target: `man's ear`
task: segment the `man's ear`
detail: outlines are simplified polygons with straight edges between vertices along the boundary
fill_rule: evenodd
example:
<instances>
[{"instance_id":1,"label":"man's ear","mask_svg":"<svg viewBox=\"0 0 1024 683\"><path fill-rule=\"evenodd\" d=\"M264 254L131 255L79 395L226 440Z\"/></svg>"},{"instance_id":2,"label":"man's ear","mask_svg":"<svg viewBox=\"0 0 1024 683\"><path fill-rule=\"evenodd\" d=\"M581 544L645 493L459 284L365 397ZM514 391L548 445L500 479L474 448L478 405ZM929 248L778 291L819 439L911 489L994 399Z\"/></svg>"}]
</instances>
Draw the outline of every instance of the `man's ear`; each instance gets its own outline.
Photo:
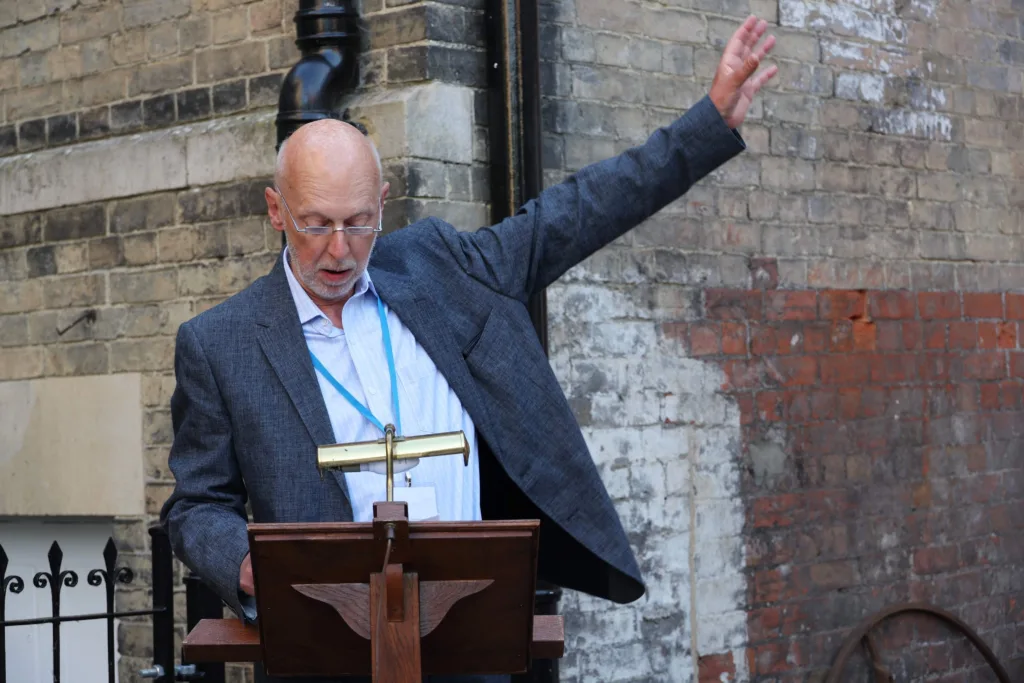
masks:
<instances>
[{"instance_id":1,"label":"man's ear","mask_svg":"<svg viewBox=\"0 0 1024 683\"><path fill-rule=\"evenodd\" d=\"M268 215L273 228L280 232L284 232L285 228L284 219L279 196L272 188L268 187L265 190L265 198L268 209Z\"/></svg>"},{"instance_id":2,"label":"man's ear","mask_svg":"<svg viewBox=\"0 0 1024 683\"><path fill-rule=\"evenodd\" d=\"M390 182L385 182L382 186L381 190L380 201L383 204L386 199L390 189Z\"/></svg>"}]
</instances>

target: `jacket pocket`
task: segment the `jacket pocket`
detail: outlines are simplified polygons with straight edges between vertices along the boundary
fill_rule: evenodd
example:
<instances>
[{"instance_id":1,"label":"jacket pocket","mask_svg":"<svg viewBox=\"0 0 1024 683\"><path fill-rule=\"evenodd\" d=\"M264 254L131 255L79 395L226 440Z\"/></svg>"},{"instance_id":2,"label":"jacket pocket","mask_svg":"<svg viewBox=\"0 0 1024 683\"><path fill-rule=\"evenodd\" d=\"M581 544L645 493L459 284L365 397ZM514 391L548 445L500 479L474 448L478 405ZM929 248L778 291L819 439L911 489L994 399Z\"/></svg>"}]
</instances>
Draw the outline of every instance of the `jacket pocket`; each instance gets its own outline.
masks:
<instances>
[{"instance_id":1,"label":"jacket pocket","mask_svg":"<svg viewBox=\"0 0 1024 683\"><path fill-rule=\"evenodd\" d=\"M462 350L463 357L468 361L477 353L479 348L482 342L485 349L489 343L490 338L494 336L494 329L502 324L498 319L500 316L498 312L492 308L480 329L464 346Z\"/></svg>"}]
</instances>

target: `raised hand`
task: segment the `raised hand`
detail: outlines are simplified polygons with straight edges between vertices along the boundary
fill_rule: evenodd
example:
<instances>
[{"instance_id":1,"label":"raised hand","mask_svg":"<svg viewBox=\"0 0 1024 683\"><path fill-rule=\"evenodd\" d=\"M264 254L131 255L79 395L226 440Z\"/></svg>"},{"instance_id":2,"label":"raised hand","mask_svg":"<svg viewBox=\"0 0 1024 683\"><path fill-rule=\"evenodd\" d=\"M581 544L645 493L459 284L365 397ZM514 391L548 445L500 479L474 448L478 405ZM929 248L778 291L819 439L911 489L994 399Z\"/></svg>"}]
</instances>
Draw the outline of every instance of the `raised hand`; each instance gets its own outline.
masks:
<instances>
[{"instance_id":1,"label":"raised hand","mask_svg":"<svg viewBox=\"0 0 1024 683\"><path fill-rule=\"evenodd\" d=\"M761 87L777 73L778 69L773 65L754 75L762 61L775 45L775 36L769 36L757 46L767 27L767 22L757 19L752 14L733 35L727 44L713 80L709 96L729 127L736 128L742 124L754 97Z\"/></svg>"}]
</instances>

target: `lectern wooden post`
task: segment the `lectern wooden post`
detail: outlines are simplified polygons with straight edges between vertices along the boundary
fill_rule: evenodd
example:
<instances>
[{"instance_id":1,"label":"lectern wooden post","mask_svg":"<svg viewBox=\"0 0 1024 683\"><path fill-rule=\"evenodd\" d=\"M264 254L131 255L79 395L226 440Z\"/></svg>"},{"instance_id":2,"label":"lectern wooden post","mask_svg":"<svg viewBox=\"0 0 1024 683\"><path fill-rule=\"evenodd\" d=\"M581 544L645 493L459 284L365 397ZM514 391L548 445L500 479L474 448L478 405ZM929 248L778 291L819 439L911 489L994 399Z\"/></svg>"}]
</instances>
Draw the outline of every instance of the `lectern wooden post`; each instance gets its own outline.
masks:
<instances>
[{"instance_id":1,"label":"lectern wooden post","mask_svg":"<svg viewBox=\"0 0 1024 683\"><path fill-rule=\"evenodd\" d=\"M408 522L405 503L376 503L373 523L285 524L255 524L248 527L259 617L258 627L246 627L234 620L204 620L184 639L184 661L261 661L270 676L324 676L371 675L376 683L420 683L424 674L497 674L526 672L531 658L555 658L563 656L562 618L533 616L539 525L538 521L466 522Z\"/></svg>"}]
</instances>

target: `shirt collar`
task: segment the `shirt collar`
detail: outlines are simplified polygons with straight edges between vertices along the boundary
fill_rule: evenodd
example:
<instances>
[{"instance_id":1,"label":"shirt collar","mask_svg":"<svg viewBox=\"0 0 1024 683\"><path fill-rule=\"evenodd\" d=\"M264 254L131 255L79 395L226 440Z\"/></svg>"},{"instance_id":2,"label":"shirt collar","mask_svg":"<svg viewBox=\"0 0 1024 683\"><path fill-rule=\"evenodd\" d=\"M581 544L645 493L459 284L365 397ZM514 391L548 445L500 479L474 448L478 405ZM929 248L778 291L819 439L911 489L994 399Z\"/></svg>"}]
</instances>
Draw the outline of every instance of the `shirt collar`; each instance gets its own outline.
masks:
<instances>
[{"instance_id":1,"label":"shirt collar","mask_svg":"<svg viewBox=\"0 0 1024 683\"><path fill-rule=\"evenodd\" d=\"M308 322L321 318L327 319L327 317L312 300L296 278L288 259L288 246L283 249L282 259L290 291L298 313L300 324L304 325ZM353 298L360 296L368 292L378 297L368 272L364 270L355 284Z\"/></svg>"}]
</instances>

